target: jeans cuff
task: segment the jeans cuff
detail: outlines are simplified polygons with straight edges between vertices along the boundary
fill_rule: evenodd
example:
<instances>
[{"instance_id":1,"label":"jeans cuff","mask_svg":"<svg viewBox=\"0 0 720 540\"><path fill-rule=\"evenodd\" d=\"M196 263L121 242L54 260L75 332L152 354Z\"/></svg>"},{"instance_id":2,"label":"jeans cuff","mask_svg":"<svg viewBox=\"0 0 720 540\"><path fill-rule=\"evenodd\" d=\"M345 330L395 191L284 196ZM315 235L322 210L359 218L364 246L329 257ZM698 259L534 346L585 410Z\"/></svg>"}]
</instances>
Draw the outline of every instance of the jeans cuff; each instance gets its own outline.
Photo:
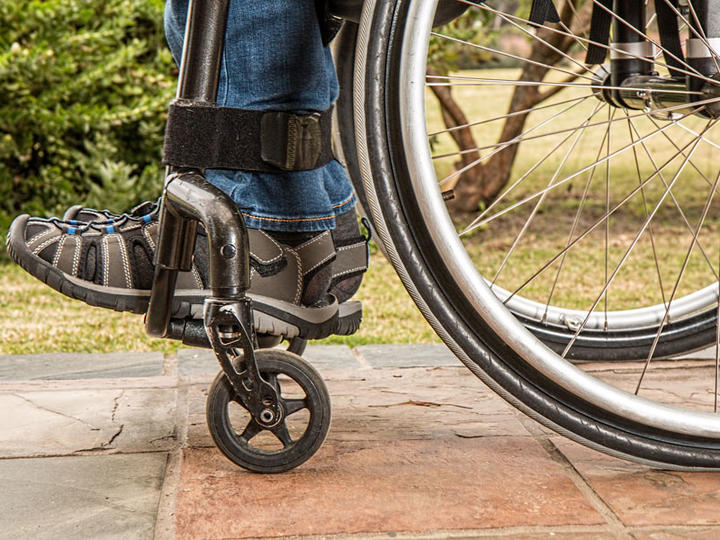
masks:
<instances>
[{"instance_id":1,"label":"jeans cuff","mask_svg":"<svg viewBox=\"0 0 720 540\"><path fill-rule=\"evenodd\" d=\"M242 212L247 227L256 229L283 232L318 232L335 229L336 223L336 216L352 210L356 203L356 198L354 194L346 200L334 206L332 215L309 218L305 218L274 216L261 216L246 212Z\"/></svg>"}]
</instances>

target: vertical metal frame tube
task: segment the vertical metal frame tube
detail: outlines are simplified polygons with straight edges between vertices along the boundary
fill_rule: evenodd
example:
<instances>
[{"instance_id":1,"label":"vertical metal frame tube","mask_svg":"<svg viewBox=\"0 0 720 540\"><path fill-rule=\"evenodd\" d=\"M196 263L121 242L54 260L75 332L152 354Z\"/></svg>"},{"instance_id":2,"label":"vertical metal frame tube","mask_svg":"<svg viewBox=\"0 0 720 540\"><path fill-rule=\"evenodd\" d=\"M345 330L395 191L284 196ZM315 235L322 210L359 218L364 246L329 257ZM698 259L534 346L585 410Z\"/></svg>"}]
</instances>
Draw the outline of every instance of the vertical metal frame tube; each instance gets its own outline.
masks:
<instances>
[{"instance_id":1,"label":"vertical metal frame tube","mask_svg":"<svg viewBox=\"0 0 720 540\"><path fill-rule=\"evenodd\" d=\"M229 0L190 0L188 7L188 15L179 77L177 98L206 102L216 102L220 66L223 50Z\"/></svg>"},{"instance_id":2,"label":"vertical metal frame tube","mask_svg":"<svg viewBox=\"0 0 720 540\"><path fill-rule=\"evenodd\" d=\"M174 293L178 272L190 270L198 221L203 222L208 233L210 248L210 284L213 296L225 299L242 298L249 287L249 258L247 232L241 216L229 197L206 182L200 170L181 174L169 167L161 206L159 239L155 257L155 275L146 321L146 331L153 336L164 337L168 335ZM229 0L189 0L188 12L178 85L177 98L196 102L215 103L223 50Z\"/></svg>"},{"instance_id":3,"label":"vertical metal frame tube","mask_svg":"<svg viewBox=\"0 0 720 540\"><path fill-rule=\"evenodd\" d=\"M652 45L643 36L646 30L646 9L644 1L638 0L629 1L625 0L614 0L614 10L621 20L613 18L613 36L610 53L611 63L611 85L617 87L622 86L623 82L630 77L642 75L649 75L653 72ZM616 102L633 108L631 104L624 102L621 93L614 89L613 98Z\"/></svg>"},{"instance_id":4,"label":"vertical metal frame tube","mask_svg":"<svg viewBox=\"0 0 720 540\"><path fill-rule=\"evenodd\" d=\"M687 17L694 30L689 33L689 39L687 45L687 61L690 67L706 77L718 77L720 61L718 57L720 53L720 6L717 0L692 0L692 9ZM706 80L696 77L688 76L688 89L694 92L701 92L707 89L708 84ZM709 117L717 117L717 111L712 113L704 108L699 113Z\"/></svg>"}]
</instances>

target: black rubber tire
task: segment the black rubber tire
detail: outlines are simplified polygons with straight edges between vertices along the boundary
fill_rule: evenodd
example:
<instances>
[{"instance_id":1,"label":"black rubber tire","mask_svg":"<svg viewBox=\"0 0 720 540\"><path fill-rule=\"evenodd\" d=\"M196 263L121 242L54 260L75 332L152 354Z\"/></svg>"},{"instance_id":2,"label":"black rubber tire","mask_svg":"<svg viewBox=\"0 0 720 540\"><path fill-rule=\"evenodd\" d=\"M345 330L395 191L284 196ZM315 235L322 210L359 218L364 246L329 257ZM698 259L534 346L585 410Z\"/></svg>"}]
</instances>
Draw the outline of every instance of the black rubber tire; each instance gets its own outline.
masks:
<instances>
[{"instance_id":1,"label":"black rubber tire","mask_svg":"<svg viewBox=\"0 0 720 540\"><path fill-rule=\"evenodd\" d=\"M231 424L228 411L228 404L234 400L234 390L224 372L220 372L211 384L206 405L206 416L209 430L215 443L224 455L239 466L251 471L261 473L279 473L288 471L302 464L315 454L325 440L330 426L331 414L329 393L321 377L313 367L298 356L275 348L255 351L259 371L263 376L285 374L296 382L305 392L310 419L303 435L282 450L270 451L255 448L246 440L240 437Z\"/></svg>"},{"instance_id":2,"label":"black rubber tire","mask_svg":"<svg viewBox=\"0 0 720 540\"><path fill-rule=\"evenodd\" d=\"M658 326L632 330L584 331L580 333L566 357L572 360L591 361L646 360L656 336ZM708 347L714 343L716 338L717 310L714 306L707 310L687 318L665 325L653 353L653 359L660 359L683 354ZM567 345L574 336L574 331L561 327L547 324L516 315L526 328L553 350L559 353L563 352Z\"/></svg>"},{"instance_id":3,"label":"black rubber tire","mask_svg":"<svg viewBox=\"0 0 720 540\"><path fill-rule=\"evenodd\" d=\"M337 118L338 136L336 141L341 147L344 162L354 188L362 213L366 215L368 203L359 166L356 147L355 132L353 95L354 91L354 61L358 27L356 23L346 21L333 43L337 76L339 84L339 96L335 105Z\"/></svg>"},{"instance_id":4,"label":"black rubber tire","mask_svg":"<svg viewBox=\"0 0 720 540\"><path fill-rule=\"evenodd\" d=\"M358 33L358 24L351 21L345 21L333 44L336 68L339 85L339 96L335 105L338 132L334 142L341 147L343 160L358 200L356 210L360 216L367 219L370 225L369 233L371 237L375 228L372 216L369 210L369 204L363 181L358 158L355 131L354 104L354 90L356 45ZM379 243L375 244L385 257L384 247Z\"/></svg>"},{"instance_id":5,"label":"black rubber tire","mask_svg":"<svg viewBox=\"0 0 720 540\"><path fill-rule=\"evenodd\" d=\"M375 190L374 199L379 206L389 237L385 239L393 250L394 263L421 310L448 345L475 373L512 404L549 427L581 443L617 456L679 468L720 468L720 441L669 432L628 419L600 409L579 396L568 392L530 366L511 345L503 340L469 303L464 293L449 276L442 259L427 230L410 182L401 139L399 85L401 50L410 0L377 0L369 32L371 37L366 54L366 71L365 116L368 159Z\"/></svg>"}]
</instances>

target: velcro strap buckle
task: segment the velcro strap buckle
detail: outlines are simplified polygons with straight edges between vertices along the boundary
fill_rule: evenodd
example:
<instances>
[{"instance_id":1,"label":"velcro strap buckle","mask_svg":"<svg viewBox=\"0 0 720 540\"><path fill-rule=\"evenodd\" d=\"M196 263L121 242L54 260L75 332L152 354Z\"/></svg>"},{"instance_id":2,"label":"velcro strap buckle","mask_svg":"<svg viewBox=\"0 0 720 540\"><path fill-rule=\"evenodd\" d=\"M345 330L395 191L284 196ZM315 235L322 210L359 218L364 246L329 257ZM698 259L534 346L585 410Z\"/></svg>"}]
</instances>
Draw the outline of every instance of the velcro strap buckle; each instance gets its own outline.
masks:
<instances>
[{"instance_id":1,"label":"velcro strap buckle","mask_svg":"<svg viewBox=\"0 0 720 540\"><path fill-rule=\"evenodd\" d=\"M302 115L286 112L271 111L263 114L261 122L261 157L264 162L286 171L310 170L316 168L322 151L322 133L320 121L321 115L317 113Z\"/></svg>"},{"instance_id":2,"label":"velcro strap buckle","mask_svg":"<svg viewBox=\"0 0 720 540\"><path fill-rule=\"evenodd\" d=\"M163 159L165 164L180 168L215 169L228 169L277 174L281 172L311 170L321 167L333 160L332 141L332 109L310 114L299 114L291 112L250 110L218 106L214 104L178 99L171 103L168 116Z\"/></svg>"}]
</instances>

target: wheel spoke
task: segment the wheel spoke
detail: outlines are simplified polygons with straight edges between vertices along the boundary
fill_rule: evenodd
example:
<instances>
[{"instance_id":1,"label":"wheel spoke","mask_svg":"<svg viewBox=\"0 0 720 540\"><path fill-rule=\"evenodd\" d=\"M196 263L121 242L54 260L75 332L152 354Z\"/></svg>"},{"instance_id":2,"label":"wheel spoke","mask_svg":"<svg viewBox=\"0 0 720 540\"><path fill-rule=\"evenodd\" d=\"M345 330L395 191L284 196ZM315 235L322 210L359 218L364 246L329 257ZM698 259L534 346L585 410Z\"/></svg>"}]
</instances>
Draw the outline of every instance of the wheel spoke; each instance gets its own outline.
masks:
<instances>
[{"instance_id":1,"label":"wheel spoke","mask_svg":"<svg viewBox=\"0 0 720 540\"><path fill-rule=\"evenodd\" d=\"M427 86L493 86L497 85L504 86L527 86L540 87L547 86L551 87L578 88L590 89L599 91L610 90L619 90L643 92L648 92L647 88L578 83L563 81L558 82L552 81L528 81L482 77L449 75L430 75L427 79L435 79L448 82L426 82ZM665 93L679 95L696 95L701 96L706 94L700 91L678 90L673 90L669 89L662 92ZM686 109L687 105L684 103L681 107Z\"/></svg>"},{"instance_id":2,"label":"wheel spoke","mask_svg":"<svg viewBox=\"0 0 720 540\"><path fill-rule=\"evenodd\" d=\"M649 225L648 231L658 282L663 305L667 305L660 267L656 247L653 226ZM636 148L634 146L633 152L636 174L637 174L638 184L642 184L642 177L639 160ZM644 216L646 220L648 216L648 205L644 187L641 191L641 195L643 206ZM631 141L635 141L633 130L635 129L632 120L628 119L628 124L629 134ZM626 119L629 115L627 109L623 109ZM660 176L664 184L664 178L660 172ZM675 201L674 196L672 201ZM645 149L647 148L643 145Z\"/></svg>"},{"instance_id":3,"label":"wheel spoke","mask_svg":"<svg viewBox=\"0 0 720 540\"><path fill-rule=\"evenodd\" d=\"M438 159L463 155L464 154L486 150L501 147L498 151L510 146L524 142L528 142L565 133L573 132L578 128L566 128L555 131L532 136L525 136L531 131L528 131L506 142L500 142L488 145L445 154L438 156L433 156L433 159ZM483 156L461 170L457 171L440 181L440 185L443 185L472 167L487 159L487 156ZM686 109L687 105L677 105L655 110L656 113L678 111ZM720 98L714 98L706 100L699 101L694 104L700 106L720 102ZM677 120L668 123L664 128L660 128L661 132L676 124L675 123L691 115L687 113ZM630 119L641 118L646 118L648 114L643 112L634 115L630 115ZM632 147L632 145L628 145L612 154L609 158L612 158L619 153ZM588 127L605 126L606 120L588 125ZM626 120L623 118L616 118L612 122L620 122ZM544 125L551 119L544 121ZM539 126L536 126L531 129L534 130Z\"/></svg>"},{"instance_id":4,"label":"wheel spoke","mask_svg":"<svg viewBox=\"0 0 720 540\"><path fill-rule=\"evenodd\" d=\"M252 417L243 431L239 436L242 439L248 442L254 437L260 433L264 429L255 421Z\"/></svg>"},{"instance_id":5,"label":"wheel spoke","mask_svg":"<svg viewBox=\"0 0 720 540\"><path fill-rule=\"evenodd\" d=\"M430 35L443 39L454 42L458 44L465 45L476 49L521 61L528 64L535 65L551 70L561 72L573 76L586 79L593 82L594 78L591 76L550 65L524 57L489 47L484 46L449 36L434 32ZM589 70L580 63L580 66L585 73Z\"/></svg>"},{"instance_id":6,"label":"wheel spoke","mask_svg":"<svg viewBox=\"0 0 720 540\"><path fill-rule=\"evenodd\" d=\"M591 315L594 311L603 296L612 283L625 262L638 242L654 216L660 208L671 189L680 176L690 158L699 145L699 139L691 143L694 146L688 156L684 158L683 162L654 208L635 237L618 264L610 277L606 282L600 294L596 299L592 306L588 311L587 315L564 350L561 356L565 357L576 340L586 325ZM709 128L710 124L705 129L706 132ZM671 296L670 302L673 300Z\"/></svg>"},{"instance_id":7,"label":"wheel spoke","mask_svg":"<svg viewBox=\"0 0 720 540\"><path fill-rule=\"evenodd\" d=\"M489 210L486 210L475 219L472 224L462 231L461 235L466 234L489 223L540 196L545 192L556 188L570 181L578 176L632 148L641 143L670 128L672 124L668 124L655 130L636 141L629 144L617 150L611 154L588 165L559 181L554 185L549 188L544 189L517 202L503 209L492 215L485 217ZM618 121L613 118L613 122ZM592 127L591 123L588 127ZM652 176L649 180L655 177ZM634 190L631 195L635 193ZM678 153L674 157L680 154Z\"/></svg>"},{"instance_id":8,"label":"wheel spoke","mask_svg":"<svg viewBox=\"0 0 720 540\"><path fill-rule=\"evenodd\" d=\"M691 160L689 164L700 176L704 180L708 186L712 186L714 184L701 169ZM663 132L663 136L675 149L679 149L679 148L675 140ZM695 137L702 142L711 143L706 137L699 137ZM657 127L659 127L657 123L653 118L649 118L650 122ZM683 125L680 122L679 125Z\"/></svg>"},{"instance_id":9,"label":"wheel spoke","mask_svg":"<svg viewBox=\"0 0 720 540\"><path fill-rule=\"evenodd\" d=\"M277 438L283 445L284 448L288 448L293 442L286 423L284 421L275 427L270 430Z\"/></svg>"},{"instance_id":10,"label":"wheel spoke","mask_svg":"<svg viewBox=\"0 0 720 540\"><path fill-rule=\"evenodd\" d=\"M583 208L589 192L590 186L594 177L597 167L593 167L588 175L588 179L586 183L576 212L569 232L567 238L565 246L565 251L561 257L556 274L547 299L542 319L543 322L547 322L548 314L552 300L554 294L561 274L564 267L568 249L576 231ZM608 129L600 142L595 160L599 159L610 129Z\"/></svg>"},{"instance_id":11,"label":"wheel spoke","mask_svg":"<svg viewBox=\"0 0 720 540\"><path fill-rule=\"evenodd\" d=\"M521 285L512 292L510 296L511 298L531 283L561 257L571 249L578 244L591 233L601 224L613 214L639 191L659 175L659 173L679 156L682 152L677 152L669 158L666 162L621 200L609 213L602 216L576 238L567 246L557 254L546 262L541 268L534 273ZM689 142L683 150L691 146L694 142Z\"/></svg>"},{"instance_id":12,"label":"wheel spoke","mask_svg":"<svg viewBox=\"0 0 720 540\"><path fill-rule=\"evenodd\" d=\"M670 196L674 205L683 221L684 225L691 235L693 234L693 228L671 189ZM720 277L712 264L708 255L701 242L698 239L697 246L707 263L708 267L717 281ZM643 148L648 157L649 161L657 168L652 154L646 145L642 144ZM689 161L691 165L706 181L711 187L713 182L706 178L704 173L693 164L692 160ZM673 146L685 157L684 153L671 138L666 137L669 143ZM660 172L660 180L667 188L667 181ZM638 133L637 129L631 121L631 124L636 134ZM698 137L699 140L707 140L703 137Z\"/></svg>"},{"instance_id":13,"label":"wheel spoke","mask_svg":"<svg viewBox=\"0 0 720 540\"><path fill-rule=\"evenodd\" d=\"M658 329L636 388L635 394L639 393L643 380L652 359L663 329L668 320L669 311L680 284L697 241L697 237L702 227L710 207L711 202L715 194L717 185L720 178L720 173L718 173L712 190L706 200L702 215L699 221L686 255L670 296L664 316Z\"/></svg>"},{"instance_id":14,"label":"wheel spoke","mask_svg":"<svg viewBox=\"0 0 720 540\"><path fill-rule=\"evenodd\" d=\"M693 136L697 138L701 138L703 142L709 145L718 150L720 150L720 145L714 142L709 140L705 137L700 137L700 135L696 132L681 122L677 122L677 126ZM653 123L655 123L653 119L650 118Z\"/></svg>"},{"instance_id":15,"label":"wheel spoke","mask_svg":"<svg viewBox=\"0 0 720 540\"><path fill-rule=\"evenodd\" d=\"M516 237L511 247L507 252L492 281L493 285L496 282L502 271L523 237L532 222L545 199L548 192L545 192L537 201L530 215L526 220L521 230ZM548 187L552 186L560 174L570 156L576 148L585 133L586 126L597 113L602 106L602 103L598 103L588 118L584 121L575 137L575 139L565 154L555 172L548 183Z\"/></svg>"},{"instance_id":16,"label":"wheel spoke","mask_svg":"<svg viewBox=\"0 0 720 540\"><path fill-rule=\"evenodd\" d=\"M610 218L605 219L605 235L604 266L605 274L604 279L607 284L609 273L609 258L610 236ZM605 161L605 213L608 214L610 209L610 160ZM610 156L611 140L611 132L610 128L615 112L614 108L611 115L608 109L608 128L606 140L606 156ZM608 306L608 290L606 290L604 296L604 329L607 330L608 326L607 318ZM635 151L635 146L632 150Z\"/></svg>"},{"instance_id":17,"label":"wheel spoke","mask_svg":"<svg viewBox=\"0 0 720 540\"><path fill-rule=\"evenodd\" d=\"M532 107L506 114L498 116L488 119L456 126L433 132L427 134L429 138L467 128L474 127L502 120L506 120L510 118L526 114L531 112L535 112L558 106L583 100L586 100L588 96L583 96L581 97L573 98L537 107Z\"/></svg>"},{"instance_id":18,"label":"wheel spoke","mask_svg":"<svg viewBox=\"0 0 720 540\"><path fill-rule=\"evenodd\" d=\"M571 105L547 119L510 140L503 143L499 143L482 148L465 150L439 156L434 156L433 159L438 159L457 156L486 149L494 148L492 152L472 162L466 166L446 177L439 182L439 186L443 186L453 179L476 166L505 149L518 143L523 140L523 137L540 129L562 115L566 113L583 102L581 101ZM562 132L569 132L571 136L575 130L565 130ZM548 136L549 134L540 136L543 137Z\"/></svg>"},{"instance_id":19,"label":"wheel spoke","mask_svg":"<svg viewBox=\"0 0 720 540\"><path fill-rule=\"evenodd\" d=\"M493 208L508 197L514 190L528 178L560 148L569 140L573 137L573 133L569 133L565 138L560 141L542 157L538 160L526 171L508 188L495 199L488 208L487 210ZM475 222L469 224L460 235L462 236Z\"/></svg>"},{"instance_id":20,"label":"wheel spoke","mask_svg":"<svg viewBox=\"0 0 720 540\"><path fill-rule=\"evenodd\" d=\"M523 19L523 26L513 21L511 17L506 17L506 15L487 6L483 3L482 7L494 13L506 22L518 29L532 39L540 42L545 46L558 53L568 61L587 71L590 71L585 65L578 61L570 55L554 46L539 36L539 31L531 32L524 27L524 25L530 22ZM548 27L542 26L543 29Z\"/></svg>"},{"instance_id":21,"label":"wheel spoke","mask_svg":"<svg viewBox=\"0 0 720 540\"><path fill-rule=\"evenodd\" d=\"M289 416L298 412L301 410L309 408L305 398L302 399L286 399L284 400L286 412L286 415Z\"/></svg>"}]
</instances>

